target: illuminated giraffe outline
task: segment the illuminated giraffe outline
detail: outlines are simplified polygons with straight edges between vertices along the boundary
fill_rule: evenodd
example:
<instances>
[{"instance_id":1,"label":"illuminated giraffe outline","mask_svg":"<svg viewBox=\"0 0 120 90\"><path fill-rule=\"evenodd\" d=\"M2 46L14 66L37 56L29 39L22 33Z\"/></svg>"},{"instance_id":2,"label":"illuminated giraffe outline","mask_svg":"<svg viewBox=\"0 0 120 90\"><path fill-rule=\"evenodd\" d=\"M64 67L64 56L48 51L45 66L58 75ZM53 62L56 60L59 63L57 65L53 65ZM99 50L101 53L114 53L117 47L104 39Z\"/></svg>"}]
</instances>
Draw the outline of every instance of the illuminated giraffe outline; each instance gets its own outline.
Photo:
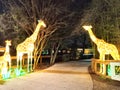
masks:
<instances>
[{"instance_id":1,"label":"illuminated giraffe outline","mask_svg":"<svg viewBox=\"0 0 120 90\"><path fill-rule=\"evenodd\" d=\"M97 45L97 49L99 53L100 54L99 59L104 61L105 60L105 56L106 54L110 54L113 58L115 60L120 60L119 54L117 49L115 45L111 44L110 44L106 42L102 39L98 39L93 33L91 28L93 27L90 25L88 26L83 26L84 29L87 30L92 41ZM101 70L99 71L104 73L105 73L105 72ZM104 66L103 69L104 70Z\"/></svg>"},{"instance_id":2,"label":"illuminated giraffe outline","mask_svg":"<svg viewBox=\"0 0 120 90\"><path fill-rule=\"evenodd\" d=\"M7 75L8 69L8 61L9 63L9 69L11 69L11 57L9 52L10 50L9 51L9 46L11 46L11 40L7 40L5 41L6 45L4 55L0 57L1 71L3 77L5 77L6 73Z\"/></svg>"},{"instance_id":3,"label":"illuminated giraffe outline","mask_svg":"<svg viewBox=\"0 0 120 90\"><path fill-rule=\"evenodd\" d=\"M27 67L27 71L30 72L29 67L29 58L31 61L31 72L32 70L32 56L34 49L34 44L37 38L37 36L41 27L44 26L42 27L46 27L45 23L43 22L45 21L39 20L36 28L33 34L29 37L24 40L26 41L21 42L23 43L18 44L16 48L17 52L17 70L19 67L19 60L20 62L20 71L22 68L22 57L25 53L26 54L28 55L28 59L27 63L28 63Z\"/></svg>"}]
</instances>

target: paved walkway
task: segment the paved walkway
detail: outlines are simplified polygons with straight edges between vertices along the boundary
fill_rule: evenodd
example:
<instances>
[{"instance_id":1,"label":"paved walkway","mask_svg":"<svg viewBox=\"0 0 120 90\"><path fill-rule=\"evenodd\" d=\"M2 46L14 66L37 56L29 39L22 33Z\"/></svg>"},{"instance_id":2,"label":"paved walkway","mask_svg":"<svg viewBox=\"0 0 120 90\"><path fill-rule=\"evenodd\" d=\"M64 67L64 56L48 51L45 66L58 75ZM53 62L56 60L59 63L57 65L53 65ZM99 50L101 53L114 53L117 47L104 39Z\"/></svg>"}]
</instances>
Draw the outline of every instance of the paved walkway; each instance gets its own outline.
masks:
<instances>
[{"instance_id":1,"label":"paved walkway","mask_svg":"<svg viewBox=\"0 0 120 90\"><path fill-rule=\"evenodd\" d=\"M3 85L0 85L0 90L92 90L93 86L92 80L88 72L88 67L90 64L90 62L73 61L69 61L71 62L58 63L49 68L48 68L44 70L40 71L25 75L26 76L20 76L20 77L7 80Z\"/></svg>"}]
</instances>

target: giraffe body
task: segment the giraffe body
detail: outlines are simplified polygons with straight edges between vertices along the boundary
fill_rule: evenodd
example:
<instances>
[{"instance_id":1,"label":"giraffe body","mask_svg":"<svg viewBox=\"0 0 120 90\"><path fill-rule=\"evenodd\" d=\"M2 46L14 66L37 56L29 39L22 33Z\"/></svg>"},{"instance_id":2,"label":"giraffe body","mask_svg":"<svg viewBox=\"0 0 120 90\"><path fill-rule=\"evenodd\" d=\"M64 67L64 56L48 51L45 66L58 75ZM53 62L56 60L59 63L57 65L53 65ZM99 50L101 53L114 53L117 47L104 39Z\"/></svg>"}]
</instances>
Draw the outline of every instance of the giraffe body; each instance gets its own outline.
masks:
<instances>
[{"instance_id":1,"label":"giraffe body","mask_svg":"<svg viewBox=\"0 0 120 90\"><path fill-rule=\"evenodd\" d=\"M99 60L100 59L101 60L105 60L105 56L106 54L110 54L113 58L115 60L120 60L118 51L115 45L107 43L103 40L99 40L97 44L97 49L100 54ZM103 47L104 47L104 48L103 49Z\"/></svg>"},{"instance_id":2,"label":"giraffe body","mask_svg":"<svg viewBox=\"0 0 120 90\"><path fill-rule=\"evenodd\" d=\"M17 68L19 68L19 60L20 62L20 69L22 69L22 56L25 54L29 55L28 56L28 67L27 65L28 73L30 71L29 68L29 60L31 60L31 72L32 70L32 56L34 49L34 44L37 38L37 36L41 27L44 26L42 27L46 27L45 23L41 20L40 19L39 23L38 23L36 28L33 34L29 37L25 39L26 40L21 43L17 45L19 46L16 47L17 53Z\"/></svg>"}]
</instances>

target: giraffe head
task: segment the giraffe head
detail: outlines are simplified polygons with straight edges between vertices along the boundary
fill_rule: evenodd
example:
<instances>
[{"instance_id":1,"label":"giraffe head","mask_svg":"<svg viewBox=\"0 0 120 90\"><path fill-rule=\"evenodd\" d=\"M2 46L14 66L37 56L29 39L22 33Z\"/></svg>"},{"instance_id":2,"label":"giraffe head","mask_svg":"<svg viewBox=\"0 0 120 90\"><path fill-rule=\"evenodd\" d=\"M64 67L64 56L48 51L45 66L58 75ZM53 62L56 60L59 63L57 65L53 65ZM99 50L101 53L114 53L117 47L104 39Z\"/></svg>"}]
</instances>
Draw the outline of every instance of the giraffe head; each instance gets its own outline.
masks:
<instances>
[{"instance_id":1,"label":"giraffe head","mask_svg":"<svg viewBox=\"0 0 120 90\"><path fill-rule=\"evenodd\" d=\"M41 26L46 27L46 25L43 20L38 20L38 22L39 22Z\"/></svg>"},{"instance_id":2,"label":"giraffe head","mask_svg":"<svg viewBox=\"0 0 120 90\"><path fill-rule=\"evenodd\" d=\"M7 46L11 46L11 40L6 40L5 42Z\"/></svg>"},{"instance_id":3,"label":"giraffe head","mask_svg":"<svg viewBox=\"0 0 120 90\"><path fill-rule=\"evenodd\" d=\"M86 30L90 30L92 27L91 25L86 26L88 25L83 25L85 26L81 26Z\"/></svg>"}]
</instances>

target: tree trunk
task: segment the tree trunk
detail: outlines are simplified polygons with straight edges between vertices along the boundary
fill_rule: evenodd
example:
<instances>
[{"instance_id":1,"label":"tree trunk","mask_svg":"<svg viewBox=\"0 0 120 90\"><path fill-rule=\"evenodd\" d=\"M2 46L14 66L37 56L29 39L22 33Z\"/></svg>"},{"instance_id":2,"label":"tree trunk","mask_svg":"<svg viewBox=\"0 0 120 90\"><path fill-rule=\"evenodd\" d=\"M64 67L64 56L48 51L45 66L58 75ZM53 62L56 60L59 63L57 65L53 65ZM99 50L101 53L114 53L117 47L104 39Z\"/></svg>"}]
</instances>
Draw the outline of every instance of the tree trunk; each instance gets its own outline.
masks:
<instances>
[{"instance_id":1,"label":"tree trunk","mask_svg":"<svg viewBox=\"0 0 120 90\"><path fill-rule=\"evenodd\" d=\"M52 52L51 53L50 65L54 64L55 62L55 58L56 60L57 55L61 42L60 40L55 50L55 52ZM54 48L52 48L52 51L53 51Z\"/></svg>"}]
</instances>

